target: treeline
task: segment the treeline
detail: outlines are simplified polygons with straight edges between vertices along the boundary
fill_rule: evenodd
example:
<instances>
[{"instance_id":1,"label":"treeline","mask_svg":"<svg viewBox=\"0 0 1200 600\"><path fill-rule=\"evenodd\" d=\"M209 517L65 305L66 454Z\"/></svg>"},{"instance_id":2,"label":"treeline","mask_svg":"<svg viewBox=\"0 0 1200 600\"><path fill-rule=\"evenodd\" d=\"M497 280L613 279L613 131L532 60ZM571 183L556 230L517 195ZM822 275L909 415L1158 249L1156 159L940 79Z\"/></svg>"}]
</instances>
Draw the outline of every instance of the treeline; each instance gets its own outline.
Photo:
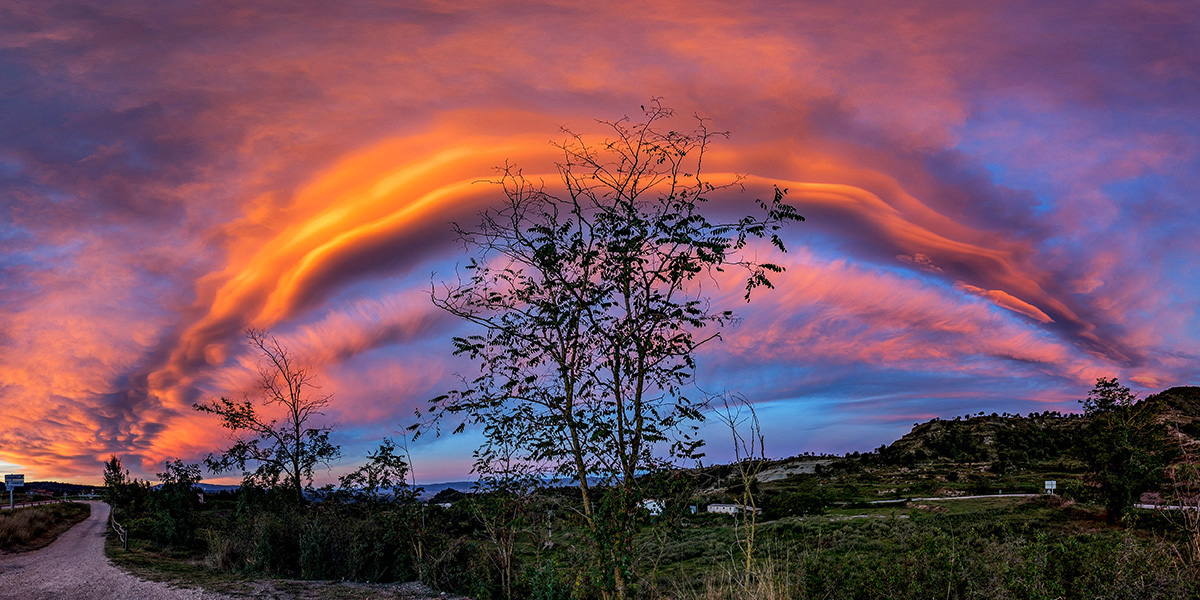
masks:
<instances>
[{"instance_id":1,"label":"treeline","mask_svg":"<svg viewBox=\"0 0 1200 600\"><path fill-rule=\"evenodd\" d=\"M114 516L129 532L131 549L202 562L207 567L225 572L287 578L376 582L420 581L435 588L480 598L591 598L592 559L583 543L585 527L578 514L578 493L570 487L541 490L479 489L469 494L447 489L426 502L419 500L420 489L403 484L408 464L384 453L375 453L366 466L335 484L307 490L300 502L285 488L265 488L248 483L236 490L205 494L193 486L201 480L199 466L173 461L166 464L157 484L130 478L117 456L106 463L106 500L113 506ZM681 523L685 508L676 501L665 515L642 514L634 525L649 537L644 543L665 539L664 531ZM380 474L390 468L390 475L372 480L368 473Z\"/></svg>"}]
</instances>

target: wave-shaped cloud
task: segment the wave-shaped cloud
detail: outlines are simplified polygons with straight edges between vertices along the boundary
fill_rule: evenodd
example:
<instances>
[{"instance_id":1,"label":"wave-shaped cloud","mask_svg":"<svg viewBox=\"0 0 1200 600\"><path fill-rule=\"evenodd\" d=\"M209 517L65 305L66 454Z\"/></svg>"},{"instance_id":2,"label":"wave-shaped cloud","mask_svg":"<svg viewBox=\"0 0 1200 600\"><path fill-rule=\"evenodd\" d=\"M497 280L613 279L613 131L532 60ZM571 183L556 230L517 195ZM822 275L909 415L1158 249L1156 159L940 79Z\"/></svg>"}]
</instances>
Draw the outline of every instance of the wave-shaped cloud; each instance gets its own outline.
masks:
<instances>
[{"instance_id":1,"label":"wave-shaped cloud","mask_svg":"<svg viewBox=\"0 0 1200 600\"><path fill-rule=\"evenodd\" d=\"M335 9L311 3L230 7L81 2L0 8L0 68L6 79L0 128L0 417L0 459L43 477L94 481L108 453L121 453L144 477L169 457L197 458L221 443L221 433L189 407L196 401L250 389L254 360L241 338L246 327L267 327L320 369L323 385L342 402L327 415L360 440L398 430L417 406L455 380L448 338L462 326L431 309L424 294L464 256L447 223L466 222L497 197L492 168L511 161L552 186L558 126L597 132L593 119L630 115L653 94L732 133L705 157L713 182L744 174L745 193L714 197L712 210L735 215L746 197L767 197L776 183L809 219L786 233L789 272L742 310L745 321L705 352L705 385L757 389L765 401L811 407L837 432L854 426L829 416L861 400L884 420L967 409L972 401L1001 402L994 391L974 393L964 381L1011 387L1013 407L1043 401L1062 408L1097 376L1115 374L1147 388L1194 382L1200 353L1195 256L1198 178L1200 19L1187 3L1007 3L1003 5L766 3L739 10L719 3L689 2L648 15L623 1L585 7L548 1L536 6L356 3ZM886 395L863 387L889 379ZM718 288L738 303L732 279Z\"/></svg>"}]
</instances>

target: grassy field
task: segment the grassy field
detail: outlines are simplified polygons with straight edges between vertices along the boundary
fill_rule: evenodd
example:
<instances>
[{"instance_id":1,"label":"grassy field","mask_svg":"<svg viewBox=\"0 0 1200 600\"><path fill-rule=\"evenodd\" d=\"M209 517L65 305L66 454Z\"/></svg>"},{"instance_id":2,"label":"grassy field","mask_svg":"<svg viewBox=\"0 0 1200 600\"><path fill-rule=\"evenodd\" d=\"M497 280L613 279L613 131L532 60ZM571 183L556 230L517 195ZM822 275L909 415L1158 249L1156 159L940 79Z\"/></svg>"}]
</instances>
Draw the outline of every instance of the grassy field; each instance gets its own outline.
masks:
<instances>
[{"instance_id":1,"label":"grassy field","mask_svg":"<svg viewBox=\"0 0 1200 600\"><path fill-rule=\"evenodd\" d=\"M310 581L263 577L219 570L206 565L204 553L155 548L145 541L131 540L128 550L124 550L118 538L110 534L106 540L105 552L111 561L120 568L143 579L162 582L179 587L203 589L236 597L269 598L286 598L300 600L412 600L423 598L438 598L442 600L453 600L456 596L442 595L417 583L381 584L341 581Z\"/></svg>"},{"instance_id":2,"label":"grassy field","mask_svg":"<svg viewBox=\"0 0 1200 600\"><path fill-rule=\"evenodd\" d=\"M912 506L868 509L838 509L821 516L788 517L758 525L755 566L747 573L737 550L738 533L730 526L689 527L678 532L668 544L660 564L657 585L662 596L680 598L889 598L1190 598L1198 595L1196 567L1181 563L1155 527L1137 531L1106 527L1098 511L1041 499L986 499L943 502L945 513Z\"/></svg>"},{"instance_id":3,"label":"grassy field","mask_svg":"<svg viewBox=\"0 0 1200 600\"><path fill-rule=\"evenodd\" d=\"M8 554L26 552L42 548L50 544L60 535L89 516L90 509L89 505L78 503L55 503L11 510L0 511L0 554Z\"/></svg>"},{"instance_id":4,"label":"grassy field","mask_svg":"<svg viewBox=\"0 0 1200 600\"><path fill-rule=\"evenodd\" d=\"M184 495L163 495L144 485L131 486L123 511L132 536L128 553L110 541L106 548L114 562L142 577L245 596L359 599L437 596L405 584L346 583L418 580L480 600L511 597L544 600L594 600L607 580L630 582L629 598L696 600L927 600L1200 599L1200 554L1187 545L1194 532L1154 511L1133 510L1113 525L1076 452L1083 430L1080 418L1047 413L1026 417L1002 416L938 419L922 424L892 445L843 457L808 455L765 462L762 479L742 478L737 465L718 465L651 475L644 483L669 510L659 515L617 511L630 530L599 520L599 532L590 532L581 515L582 502L575 487L545 489L532 496L446 495L446 508L325 490L319 502L293 503L278 490L247 488L235 493L210 494L203 505ZM731 516L686 510L715 503L742 502L750 494L759 510L752 551L747 552L748 524ZM1056 481L1056 495L1042 495L1045 481Z\"/></svg>"}]
</instances>

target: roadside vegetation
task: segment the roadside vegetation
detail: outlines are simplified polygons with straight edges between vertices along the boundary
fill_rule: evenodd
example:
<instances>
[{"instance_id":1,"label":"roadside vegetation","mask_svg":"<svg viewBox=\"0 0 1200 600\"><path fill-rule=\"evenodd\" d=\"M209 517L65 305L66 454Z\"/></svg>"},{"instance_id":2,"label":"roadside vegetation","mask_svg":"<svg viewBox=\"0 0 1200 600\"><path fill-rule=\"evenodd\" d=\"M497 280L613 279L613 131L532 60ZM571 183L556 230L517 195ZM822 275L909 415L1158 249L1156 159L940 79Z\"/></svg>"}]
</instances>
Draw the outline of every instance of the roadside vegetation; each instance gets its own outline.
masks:
<instances>
[{"instance_id":1,"label":"roadside vegetation","mask_svg":"<svg viewBox=\"0 0 1200 600\"><path fill-rule=\"evenodd\" d=\"M90 507L86 504L71 502L54 503L0 511L0 554L8 554L26 552L39 549L47 546L76 524L86 519L90 513Z\"/></svg>"}]
</instances>

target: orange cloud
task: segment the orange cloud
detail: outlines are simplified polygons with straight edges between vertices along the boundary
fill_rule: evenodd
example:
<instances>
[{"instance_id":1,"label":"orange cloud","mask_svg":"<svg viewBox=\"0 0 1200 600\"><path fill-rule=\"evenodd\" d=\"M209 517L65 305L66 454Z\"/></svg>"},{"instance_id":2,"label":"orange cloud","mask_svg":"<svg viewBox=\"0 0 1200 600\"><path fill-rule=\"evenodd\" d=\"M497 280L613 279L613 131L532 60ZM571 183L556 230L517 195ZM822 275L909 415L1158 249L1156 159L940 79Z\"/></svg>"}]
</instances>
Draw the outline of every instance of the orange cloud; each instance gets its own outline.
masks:
<instances>
[{"instance_id":1,"label":"orange cloud","mask_svg":"<svg viewBox=\"0 0 1200 600\"><path fill-rule=\"evenodd\" d=\"M990 299L997 305L1043 323L1052 323L1053 319L1036 307L1002 290L987 290L960 282L956 282L955 287L966 292Z\"/></svg>"}]
</instances>

